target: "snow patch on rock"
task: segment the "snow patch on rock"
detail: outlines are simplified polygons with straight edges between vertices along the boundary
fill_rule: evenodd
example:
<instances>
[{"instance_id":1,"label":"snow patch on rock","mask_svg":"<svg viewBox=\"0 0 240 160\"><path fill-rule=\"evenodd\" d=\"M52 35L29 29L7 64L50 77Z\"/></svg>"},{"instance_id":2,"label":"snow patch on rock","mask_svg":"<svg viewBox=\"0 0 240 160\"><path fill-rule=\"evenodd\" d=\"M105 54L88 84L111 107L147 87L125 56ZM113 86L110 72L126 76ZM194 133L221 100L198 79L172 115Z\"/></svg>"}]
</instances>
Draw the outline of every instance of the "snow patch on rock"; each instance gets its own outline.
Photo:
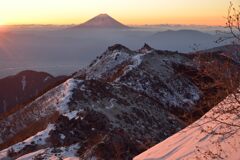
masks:
<instances>
[{"instance_id":1,"label":"snow patch on rock","mask_svg":"<svg viewBox=\"0 0 240 160\"><path fill-rule=\"evenodd\" d=\"M95 79L102 78L102 76L106 73L113 71L116 66L119 65L127 60L131 57L128 53L119 51L113 51L113 53L104 55L105 56L100 59L102 60L98 60L89 68L88 68L86 72L88 76L87 75L87 79Z\"/></svg>"},{"instance_id":2,"label":"snow patch on rock","mask_svg":"<svg viewBox=\"0 0 240 160\"><path fill-rule=\"evenodd\" d=\"M83 111L84 110L75 110L70 112L64 114L62 114L70 119L68 120L76 119L80 118L76 115L79 113Z\"/></svg>"},{"instance_id":3,"label":"snow patch on rock","mask_svg":"<svg viewBox=\"0 0 240 160\"><path fill-rule=\"evenodd\" d=\"M34 160L35 156L43 153L44 151L44 149L40 149L42 150L38 150L38 151L27 154L16 159L19 160Z\"/></svg>"},{"instance_id":4,"label":"snow patch on rock","mask_svg":"<svg viewBox=\"0 0 240 160\"><path fill-rule=\"evenodd\" d=\"M18 152L22 150L22 149L28 145L35 144L39 145L43 145L46 144L46 140L49 136L49 132L55 129L55 126L53 124L49 124L45 130L39 132L35 135L27 139L22 142L16 144L4 150L0 151L0 159L1 159L7 156L7 152L10 150L12 150L14 152Z\"/></svg>"},{"instance_id":5,"label":"snow patch on rock","mask_svg":"<svg viewBox=\"0 0 240 160\"><path fill-rule=\"evenodd\" d=\"M40 101L44 100L44 104L41 104L47 108L52 107L56 108L57 111L61 114L66 116L70 119L74 118L72 117L74 112L72 114L70 110L69 111L68 103L69 103L73 93L73 91L77 86L80 83L84 81L71 78L65 82L52 90L51 90L36 100L37 101L42 102Z\"/></svg>"},{"instance_id":6,"label":"snow patch on rock","mask_svg":"<svg viewBox=\"0 0 240 160\"><path fill-rule=\"evenodd\" d=\"M79 144L73 144L73 145L65 147L61 147L57 148L58 152L59 153L53 154L52 154L54 149L52 148L43 149L32 153L30 153L18 158L17 160L33 160L38 156L42 158L44 160L55 160L59 159L68 160L79 160L79 157L76 156L77 152L80 147Z\"/></svg>"},{"instance_id":7,"label":"snow patch on rock","mask_svg":"<svg viewBox=\"0 0 240 160\"><path fill-rule=\"evenodd\" d=\"M26 80L26 76L22 76L21 85L22 83L22 90L24 91L26 87L27 83Z\"/></svg>"},{"instance_id":8,"label":"snow patch on rock","mask_svg":"<svg viewBox=\"0 0 240 160\"><path fill-rule=\"evenodd\" d=\"M49 76L46 77L46 79L45 77L43 81L45 82L49 80L50 79L52 78Z\"/></svg>"},{"instance_id":9,"label":"snow patch on rock","mask_svg":"<svg viewBox=\"0 0 240 160\"><path fill-rule=\"evenodd\" d=\"M131 58L131 60L132 64L127 66L128 67L125 67L123 75L122 75L115 80L115 82L118 82L121 78L122 77L124 76L129 72L135 68L137 68L142 62L142 56L144 56L144 54L138 54L136 55Z\"/></svg>"}]
</instances>

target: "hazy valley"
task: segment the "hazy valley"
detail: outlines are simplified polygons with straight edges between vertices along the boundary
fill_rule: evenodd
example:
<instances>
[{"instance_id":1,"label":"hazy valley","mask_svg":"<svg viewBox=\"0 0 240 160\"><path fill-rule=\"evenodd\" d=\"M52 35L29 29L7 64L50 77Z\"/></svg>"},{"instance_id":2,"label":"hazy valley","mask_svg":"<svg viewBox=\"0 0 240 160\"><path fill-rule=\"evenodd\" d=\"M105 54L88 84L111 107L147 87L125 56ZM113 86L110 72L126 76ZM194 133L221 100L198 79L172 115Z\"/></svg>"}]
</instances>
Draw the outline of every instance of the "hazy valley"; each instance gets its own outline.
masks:
<instances>
[{"instance_id":1,"label":"hazy valley","mask_svg":"<svg viewBox=\"0 0 240 160\"><path fill-rule=\"evenodd\" d=\"M138 49L140 47L145 43L147 43L153 47L165 50L176 51L188 53L197 50L209 49L217 46L224 45L224 43L218 44L215 41L222 35L216 34L216 30L223 30L225 29L220 27L194 26L174 26L168 25L152 26L131 26L127 28L91 27L89 28L73 26L36 26L19 26L11 27L7 30L2 29L0 37L1 46L0 47L0 77L5 77L9 75L12 75L24 70L33 70L44 71L57 76L74 72L80 68L87 66L95 57L100 55L105 49L105 48L114 44L123 44L134 50Z\"/></svg>"}]
</instances>

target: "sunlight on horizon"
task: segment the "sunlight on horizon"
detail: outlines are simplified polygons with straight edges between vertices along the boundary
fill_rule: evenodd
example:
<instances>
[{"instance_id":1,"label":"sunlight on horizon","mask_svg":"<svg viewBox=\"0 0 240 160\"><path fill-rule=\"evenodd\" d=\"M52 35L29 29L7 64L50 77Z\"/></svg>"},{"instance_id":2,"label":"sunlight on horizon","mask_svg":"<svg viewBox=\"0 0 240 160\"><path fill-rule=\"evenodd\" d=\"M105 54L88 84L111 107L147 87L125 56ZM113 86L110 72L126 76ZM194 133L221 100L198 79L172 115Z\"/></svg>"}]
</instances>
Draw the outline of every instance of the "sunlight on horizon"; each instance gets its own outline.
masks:
<instances>
[{"instance_id":1,"label":"sunlight on horizon","mask_svg":"<svg viewBox=\"0 0 240 160\"><path fill-rule=\"evenodd\" d=\"M77 24L82 23L95 16L101 13L106 13L125 24L132 25L159 24L193 24L216 25L224 25L225 20L224 17L227 13L228 6L230 1L226 0L184 0L173 0L169 1L163 0L130 0L113 1L107 0L87 0L89 1L81 0L30 0L10 0L6 1L0 1L0 19L4 17L5 21L0 21L0 25L7 24L5 25L18 24ZM237 2L237 0L233 0L233 2Z\"/></svg>"},{"instance_id":2,"label":"sunlight on horizon","mask_svg":"<svg viewBox=\"0 0 240 160\"><path fill-rule=\"evenodd\" d=\"M6 25L6 24L5 20L4 20L0 18L0 26Z\"/></svg>"}]
</instances>

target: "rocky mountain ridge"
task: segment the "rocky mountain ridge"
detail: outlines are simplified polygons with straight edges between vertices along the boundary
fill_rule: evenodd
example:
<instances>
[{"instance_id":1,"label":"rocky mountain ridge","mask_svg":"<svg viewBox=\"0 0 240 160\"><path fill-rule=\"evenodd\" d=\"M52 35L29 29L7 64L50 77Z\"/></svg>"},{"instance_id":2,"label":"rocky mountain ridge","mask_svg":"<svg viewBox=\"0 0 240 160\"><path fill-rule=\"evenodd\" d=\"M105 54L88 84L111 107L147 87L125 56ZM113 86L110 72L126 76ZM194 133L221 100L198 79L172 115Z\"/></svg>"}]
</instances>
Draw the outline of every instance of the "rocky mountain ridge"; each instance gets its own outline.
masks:
<instances>
[{"instance_id":1,"label":"rocky mountain ridge","mask_svg":"<svg viewBox=\"0 0 240 160\"><path fill-rule=\"evenodd\" d=\"M238 83L238 77L239 65L230 59L220 54L194 54L188 55L175 52L155 50L146 44L139 51L133 51L121 45L118 44L111 47L87 67L75 73L70 79L46 93L20 110L10 115L0 122L1 129L0 136L0 157L16 158L23 159L27 157L34 159L64 159L70 157L84 159L130 159L143 151L165 139L199 118L216 104L223 100L229 93L233 91ZM223 70L223 64L228 66Z\"/></svg>"}]
</instances>

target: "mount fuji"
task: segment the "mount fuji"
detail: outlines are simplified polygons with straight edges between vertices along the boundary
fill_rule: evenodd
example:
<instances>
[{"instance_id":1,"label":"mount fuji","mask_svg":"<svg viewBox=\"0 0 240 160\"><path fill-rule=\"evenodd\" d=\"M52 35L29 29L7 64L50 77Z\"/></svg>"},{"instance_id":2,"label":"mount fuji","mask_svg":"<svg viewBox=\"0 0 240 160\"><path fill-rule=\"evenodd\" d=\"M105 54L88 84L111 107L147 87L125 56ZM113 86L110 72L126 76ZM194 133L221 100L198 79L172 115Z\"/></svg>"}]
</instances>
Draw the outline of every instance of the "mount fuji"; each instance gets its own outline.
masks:
<instances>
[{"instance_id":1,"label":"mount fuji","mask_svg":"<svg viewBox=\"0 0 240 160\"><path fill-rule=\"evenodd\" d=\"M129 28L129 27L119 22L107 14L99 14L99 15L91 19L86 22L79 25L75 26L75 28L103 28L120 29L125 29Z\"/></svg>"}]
</instances>

